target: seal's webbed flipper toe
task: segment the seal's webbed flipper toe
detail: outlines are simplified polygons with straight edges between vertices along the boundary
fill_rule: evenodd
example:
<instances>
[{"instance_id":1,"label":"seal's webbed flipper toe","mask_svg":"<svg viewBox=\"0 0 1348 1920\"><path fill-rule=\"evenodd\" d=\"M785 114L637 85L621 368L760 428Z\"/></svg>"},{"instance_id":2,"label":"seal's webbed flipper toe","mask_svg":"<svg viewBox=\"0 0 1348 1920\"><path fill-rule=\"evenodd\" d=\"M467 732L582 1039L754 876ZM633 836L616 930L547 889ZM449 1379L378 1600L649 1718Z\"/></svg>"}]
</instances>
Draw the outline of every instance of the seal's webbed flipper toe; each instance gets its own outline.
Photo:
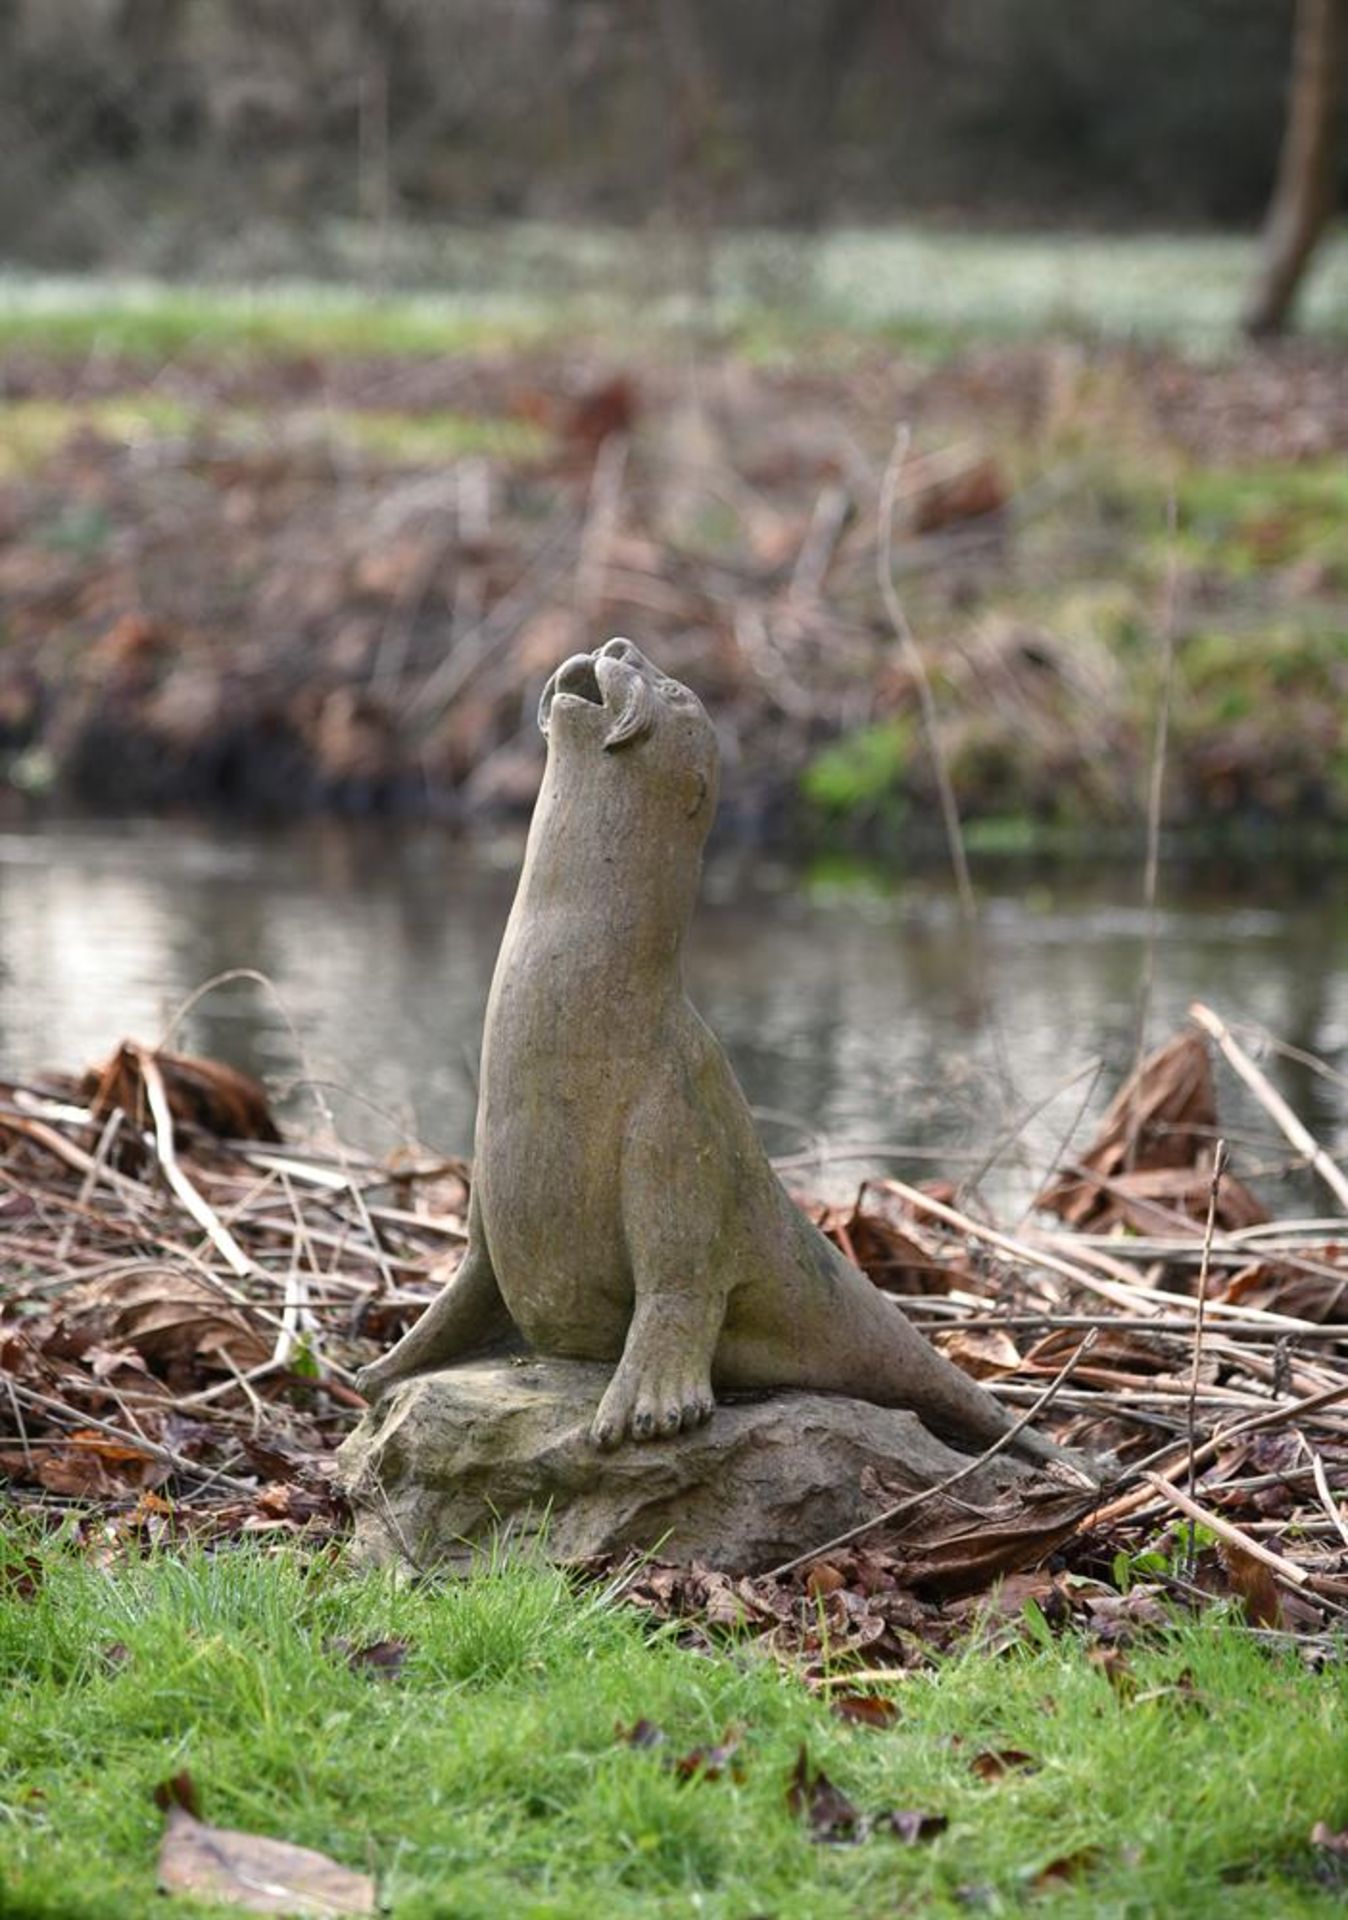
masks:
<instances>
[{"instance_id":1,"label":"seal's webbed flipper toe","mask_svg":"<svg viewBox=\"0 0 1348 1920\"><path fill-rule=\"evenodd\" d=\"M600 1404L591 1428L591 1439L605 1451L630 1439L641 1443L675 1436L707 1422L715 1405L709 1379L698 1375L683 1362L676 1361L672 1369L661 1364L657 1356L651 1356L645 1363L626 1352Z\"/></svg>"}]
</instances>

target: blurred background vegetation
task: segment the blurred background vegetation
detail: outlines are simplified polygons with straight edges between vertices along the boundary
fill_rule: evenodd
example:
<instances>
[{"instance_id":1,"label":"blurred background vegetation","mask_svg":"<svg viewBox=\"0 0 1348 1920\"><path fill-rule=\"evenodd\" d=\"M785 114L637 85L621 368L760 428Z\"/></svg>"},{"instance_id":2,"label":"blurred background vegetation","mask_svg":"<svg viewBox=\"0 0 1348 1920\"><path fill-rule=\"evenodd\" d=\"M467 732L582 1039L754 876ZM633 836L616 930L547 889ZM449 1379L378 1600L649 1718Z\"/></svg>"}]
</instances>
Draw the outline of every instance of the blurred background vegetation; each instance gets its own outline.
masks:
<instances>
[{"instance_id":1,"label":"blurred background vegetation","mask_svg":"<svg viewBox=\"0 0 1348 1920\"><path fill-rule=\"evenodd\" d=\"M330 223L507 219L642 222L675 207L683 216L745 227L953 215L985 225L1253 227L1267 200L1283 128L1293 0L1134 0L785 0L294 0L8 0L0 10L0 108L7 132L0 243L7 255L52 267L131 266L164 270L253 262L308 272L347 264Z\"/></svg>"},{"instance_id":2,"label":"blurred background vegetation","mask_svg":"<svg viewBox=\"0 0 1348 1920\"><path fill-rule=\"evenodd\" d=\"M1345 0L1141 0L827 0L644 0L0 0L0 317L8 510L0 751L11 789L123 807L186 802L479 814L528 805L539 753L519 722L542 659L624 619L664 643L721 703L731 740L730 817L759 837L891 838L932 800L930 752L913 729L914 667L874 594L878 493L895 424L914 427L893 559L942 690L951 762L976 833L999 844L1076 826L1137 828L1162 622L1196 629L1182 663L1172 810L1178 820L1348 819L1348 746L1319 709L1339 693L1348 250L1325 241L1300 311L1320 346L1273 358L1236 353L1237 326L1280 327L1343 192ZM1286 692L1279 714L1259 701L1269 674Z\"/></svg>"},{"instance_id":3,"label":"blurred background vegetation","mask_svg":"<svg viewBox=\"0 0 1348 1920\"><path fill-rule=\"evenodd\" d=\"M315 1021L364 995L360 1077L395 1104L424 1096L465 1145L472 1087L449 1087L484 989L502 890L463 866L526 820L542 765L532 714L541 680L564 654L625 630L708 698L723 739L722 854L747 863L727 892L757 904L723 931L705 997L764 1102L881 1129L895 1084L936 1085L978 999L944 885L938 765L948 769L967 853L996 897L1032 1085L1059 1071L1063 1007L1122 1059L1137 1039L1138 942L1156 937L1155 897L1131 920L1150 831L1183 868L1186 914L1156 991L1178 1016L1190 991L1221 1000L1229 892L1277 921L1236 942L1272 1023L1333 1058L1348 949L1340 866L1348 841L1348 242L1343 238L1346 0L593 0L0 0L0 940L9 1004L0 1061L111 1046L133 1016L220 965L264 964ZM900 949L927 1012L922 1058L876 1050ZM269 1013L210 1042L261 1068L291 1056ZM849 908L856 977L842 985L836 888L847 874L888 929L872 938ZM338 815L365 834L278 850L275 829ZM358 982L325 972L370 939ZM774 861L824 891L781 894Z\"/></svg>"}]
</instances>

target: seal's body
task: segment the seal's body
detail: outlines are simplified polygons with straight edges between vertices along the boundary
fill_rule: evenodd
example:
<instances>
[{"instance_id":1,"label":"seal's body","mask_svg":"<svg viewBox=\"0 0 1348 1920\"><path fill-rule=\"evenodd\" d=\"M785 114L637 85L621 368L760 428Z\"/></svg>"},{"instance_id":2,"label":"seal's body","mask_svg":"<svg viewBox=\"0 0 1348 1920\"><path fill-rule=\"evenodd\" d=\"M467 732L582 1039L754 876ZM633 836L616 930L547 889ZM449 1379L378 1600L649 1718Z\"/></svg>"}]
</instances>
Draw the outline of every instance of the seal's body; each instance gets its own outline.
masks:
<instances>
[{"instance_id":1,"label":"seal's body","mask_svg":"<svg viewBox=\"0 0 1348 1920\"><path fill-rule=\"evenodd\" d=\"M714 1389L820 1388L914 1411L943 1435L986 1446L1012 1424L997 1402L933 1348L879 1290L839 1254L789 1198L771 1168L723 1049L684 996L680 958L715 802L716 736L697 696L659 673L625 640L567 661L549 681L539 713L550 747L520 883L496 967L487 1011L468 1247L460 1268L412 1330L359 1380L372 1398L400 1379L452 1361L515 1326L538 1351L618 1364L592 1425L599 1445L666 1436L710 1416ZM1058 1450L1027 1432L1016 1443L1041 1458Z\"/></svg>"}]
</instances>

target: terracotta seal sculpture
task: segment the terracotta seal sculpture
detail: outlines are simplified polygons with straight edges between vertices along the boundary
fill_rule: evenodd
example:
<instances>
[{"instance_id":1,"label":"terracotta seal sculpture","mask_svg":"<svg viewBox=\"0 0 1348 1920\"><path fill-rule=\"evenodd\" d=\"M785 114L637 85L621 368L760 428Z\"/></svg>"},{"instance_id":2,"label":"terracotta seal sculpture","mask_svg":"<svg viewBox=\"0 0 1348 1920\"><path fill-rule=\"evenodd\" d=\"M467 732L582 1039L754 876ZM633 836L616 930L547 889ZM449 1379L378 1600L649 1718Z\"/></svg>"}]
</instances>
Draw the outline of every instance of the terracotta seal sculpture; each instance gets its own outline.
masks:
<instances>
[{"instance_id":1,"label":"terracotta seal sculpture","mask_svg":"<svg viewBox=\"0 0 1348 1920\"><path fill-rule=\"evenodd\" d=\"M617 639L563 663L544 689L538 718L548 743L546 770L487 1006L466 1255L447 1285L397 1345L358 1377L372 1401L399 1381L469 1356L516 1329L537 1352L614 1365L590 1431L599 1447L658 1440L708 1420L717 1390L811 1388L912 1411L943 1437L986 1447L1012 1425L998 1402L930 1345L898 1308L826 1240L779 1184L723 1049L684 995L680 954L698 890L702 850L715 808L718 758L714 729L697 695L656 669L628 640ZM1014 1446L1033 1458L1063 1457L1052 1443L1026 1429Z\"/></svg>"}]
</instances>

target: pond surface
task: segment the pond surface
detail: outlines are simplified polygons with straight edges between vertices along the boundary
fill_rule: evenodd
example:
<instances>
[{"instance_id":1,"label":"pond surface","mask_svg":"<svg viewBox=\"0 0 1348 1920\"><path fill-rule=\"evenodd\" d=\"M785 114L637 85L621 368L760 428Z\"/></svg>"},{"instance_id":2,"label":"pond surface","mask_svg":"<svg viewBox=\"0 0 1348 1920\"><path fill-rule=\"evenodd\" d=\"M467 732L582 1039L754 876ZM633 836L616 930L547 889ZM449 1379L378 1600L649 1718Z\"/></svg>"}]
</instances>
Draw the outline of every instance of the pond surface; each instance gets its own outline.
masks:
<instances>
[{"instance_id":1,"label":"pond surface","mask_svg":"<svg viewBox=\"0 0 1348 1920\"><path fill-rule=\"evenodd\" d=\"M159 823L49 826L0 832L0 1074L19 1076L98 1061L124 1037L159 1040L185 999L213 975L244 966L266 974L275 993L248 981L220 986L195 1005L176 1042L261 1073L305 1128L320 1118L296 1080L318 1077L344 1134L380 1151L410 1138L451 1154L470 1150L476 1062L490 974L518 868L518 843L469 847L433 829L369 831L329 823L282 832ZM1071 875L993 868L979 877L987 992L950 888L939 876L844 888L726 859L710 866L687 965L691 995L725 1042L775 1153L800 1155L827 1141L831 1155L799 1173L811 1189L841 1196L882 1163L909 1177L966 1176L1002 1141L985 1193L1001 1208L1022 1206L1078 1118L1081 1142L1132 1056L1148 925L1131 868ZM1161 1040L1199 997L1226 1016L1348 1069L1348 875L1336 870L1299 883L1269 868L1232 877L1163 871L1149 1036ZM1267 1053L1269 1073L1331 1152L1348 1142L1348 1087ZM1286 1161L1267 1118L1223 1078L1223 1122L1259 1162ZM1303 1178L1285 1197L1319 1211L1323 1200ZM861 1160L835 1156L860 1145L873 1150Z\"/></svg>"}]
</instances>

